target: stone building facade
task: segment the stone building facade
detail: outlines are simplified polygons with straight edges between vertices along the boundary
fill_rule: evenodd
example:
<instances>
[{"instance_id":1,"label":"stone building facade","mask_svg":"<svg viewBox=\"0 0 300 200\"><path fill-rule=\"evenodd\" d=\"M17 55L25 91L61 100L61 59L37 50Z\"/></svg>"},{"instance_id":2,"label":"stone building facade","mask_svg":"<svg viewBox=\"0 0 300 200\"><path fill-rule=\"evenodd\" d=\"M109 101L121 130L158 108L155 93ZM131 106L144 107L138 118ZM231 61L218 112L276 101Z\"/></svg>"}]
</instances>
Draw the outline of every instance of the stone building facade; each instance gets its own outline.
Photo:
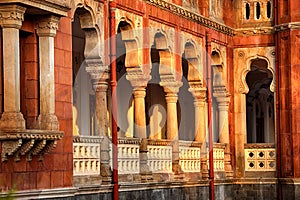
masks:
<instances>
[{"instance_id":1,"label":"stone building facade","mask_svg":"<svg viewBox=\"0 0 300 200\"><path fill-rule=\"evenodd\" d=\"M300 157L298 114L300 109L298 79L300 60L300 3L296 0L118 0L1 0L0 5L0 114L0 189L1 195L12 194L19 199L51 198L74 199L117 199L210 199L213 191L215 199L299 199Z\"/></svg>"}]
</instances>

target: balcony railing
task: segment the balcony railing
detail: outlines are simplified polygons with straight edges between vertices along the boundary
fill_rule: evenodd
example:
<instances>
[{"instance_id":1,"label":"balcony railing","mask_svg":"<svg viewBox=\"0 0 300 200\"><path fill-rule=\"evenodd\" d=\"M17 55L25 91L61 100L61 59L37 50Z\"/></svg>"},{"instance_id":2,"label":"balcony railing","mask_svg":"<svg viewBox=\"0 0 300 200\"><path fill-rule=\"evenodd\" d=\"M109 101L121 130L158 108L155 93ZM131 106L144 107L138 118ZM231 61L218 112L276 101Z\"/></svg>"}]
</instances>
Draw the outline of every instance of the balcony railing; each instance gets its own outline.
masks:
<instances>
[{"instance_id":1,"label":"balcony railing","mask_svg":"<svg viewBox=\"0 0 300 200\"><path fill-rule=\"evenodd\" d=\"M170 141L166 140L149 140L148 143L148 164L150 168L150 170L154 173L171 173L172 171L172 145Z\"/></svg>"},{"instance_id":2,"label":"balcony railing","mask_svg":"<svg viewBox=\"0 0 300 200\"><path fill-rule=\"evenodd\" d=\"M213 149L213 155L214 167L214 171L219 172L223 172L225 171L224 162L225 145L226 144L219 143L215 143ZM210 167L209 164L209 156L207 156L207 162L208 168ZM209 153L209 150L208 151Z\"/></svg>"},{"instance_id":3,"label":"balcony railing","mask_svg":"<svg viewBox=\"0 0 300 200\"><path fill-rule=\"evenodd\" d=\"M118 173L121 174L125 174L130 173L128 174L138 173L140 172L139 151L141 140L137 138L119 138L118 141ZM110 146L110 158L112 158L112 143ZM110 159L110 164L112 167L112 159Z\"/></svg>"},{"instance_id":4,"label":"balcony railing","mask_svg":"<svg viewBox=\"0 0 300 200\"><path fill-rule=\"evenodd\" d=\"M180 150L179 158L179 162L181 167L184 172L200 172L201 168L201 163L200 159L201 157L201 153L200 149L201 145L202 144L189 141L180 141L179 144L179 152Z\"/></svg>"},{"instance_id":5,"label":"balcony railing","mask_svg":"<svg viewBox=\"0 0 300 200\"><path fill-rule=\"evenodd\" d=\"M77 175L95 175L100 174L100 146L102 139L101 137L82 136L74 137L73 142L73 153L74 151L73 158L74 168L73 168L75 177Z\"/></svg>"},{"instance_id":6,"label":"balcony railing","mask_svg":"<svg viewBox=\"0 0 300 200\"><path fill-rule=\"evenodd\" d=\"M244 148L245 150L245 170L248 171L276 171L276 151L275 146L274 144L262 143L260 144L255 143L251 144L245 144Z\"/></svg>"}]
</instances>

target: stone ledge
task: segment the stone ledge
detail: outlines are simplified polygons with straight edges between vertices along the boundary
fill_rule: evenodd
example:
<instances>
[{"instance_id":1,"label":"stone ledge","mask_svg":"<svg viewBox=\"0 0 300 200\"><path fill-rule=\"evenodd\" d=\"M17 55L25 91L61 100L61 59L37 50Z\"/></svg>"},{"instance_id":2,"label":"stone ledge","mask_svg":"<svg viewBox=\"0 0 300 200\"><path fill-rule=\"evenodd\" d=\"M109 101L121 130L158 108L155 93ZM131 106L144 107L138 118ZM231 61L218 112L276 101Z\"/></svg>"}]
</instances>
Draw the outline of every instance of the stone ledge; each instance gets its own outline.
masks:
<instances>
[{"instance_id":1,"label":"stone ledge","mask_svg":"<svg viewBox=\"0 0 300 200\"><path fill-rule=\"evenodd\" d=\"M7 3L14 4L21 4L26 6L27 7L28 6L27 12L31 14L41 14L40 10L41 11L46 13L44 14L49 14L51 13L56 14L62 16L67 16L67 13L70 9L70 5L68 5L67 0L6 0L8 1L0 2L0 4L9 4Z\"/></svg>"},{"instance_id":2,"label":"stone ledge","mask_svg":"<svg viewBox=\"0 0 300 200\"><path fill-rule=\"evenodd\" d=\"M57 146L57 141L61 139L64 133L61 131L39 130L0 130L0 140L2 144L1 160L3 162L7 161L9 156L13 156L16 162L20 160L20 156L26 156L26 161L31 161L33 156L39 156L39 160L43 160L43 155L47 154L53 150Z\"/></svg>"}]
</instances>

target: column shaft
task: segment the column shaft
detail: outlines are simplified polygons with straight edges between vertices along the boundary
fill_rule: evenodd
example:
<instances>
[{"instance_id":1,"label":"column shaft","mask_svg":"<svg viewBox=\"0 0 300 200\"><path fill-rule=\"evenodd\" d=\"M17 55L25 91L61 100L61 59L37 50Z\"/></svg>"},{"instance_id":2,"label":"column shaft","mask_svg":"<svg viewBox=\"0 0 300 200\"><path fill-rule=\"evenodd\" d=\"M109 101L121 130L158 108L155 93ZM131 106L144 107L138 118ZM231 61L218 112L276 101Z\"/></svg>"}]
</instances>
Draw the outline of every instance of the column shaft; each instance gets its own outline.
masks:
<instances>
[{"instance_id":1,"label":"column shaft","mask_svg":"<svg viewBox=\"0 0 300 200\"><path fill-rule=\"evenodd\" d=\"M3 6L0 10L0 20L2 28L3 42L3 61L4 95L4 112L1 119L1 129L25 129L25 121L20 111L20 64L19 31L20 27L21 27L25 11L25 9L19 6L13 5L9 5L7 6Z\"/></svg>"},{"instance_id":2,"label":"column shaft","mask_svg":"<svg viewBox=\"0 0 300 200\"><path fill-rule=\"evenodd\" d=\"M133 90L135 91L133 92L134 96L134 120L135 132L135 136L139 138L147 138L146 131L146 126L145 107L145 99L146 93L145 88L138 88Z\"/></svg>"},{"instance_id":3,"label":"column shaft","mask_svg":"<svg viewBox=\"0 0 300 200\"><path fill-rule=\"evenodd\" d=\"M55 114L55 91L54 68L54 36L56 35L56 31L58 27L59 18L54 16L43 18L39 20L36 26L38 37L39 35L39 56L40 78L40 114L38 120L38 126L40 129L51 130L58 130L59 126L57 118Z\"/></svg>"}]
</instances>

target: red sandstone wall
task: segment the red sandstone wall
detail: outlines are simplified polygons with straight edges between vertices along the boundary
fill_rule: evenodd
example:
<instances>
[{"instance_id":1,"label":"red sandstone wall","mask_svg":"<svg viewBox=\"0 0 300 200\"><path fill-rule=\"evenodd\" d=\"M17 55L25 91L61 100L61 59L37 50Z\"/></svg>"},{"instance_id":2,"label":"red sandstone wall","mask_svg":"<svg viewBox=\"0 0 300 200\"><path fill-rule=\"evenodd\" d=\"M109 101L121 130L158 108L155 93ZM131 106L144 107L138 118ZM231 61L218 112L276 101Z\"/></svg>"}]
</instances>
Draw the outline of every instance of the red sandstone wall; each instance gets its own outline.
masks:
<instances>
[{"instance_id":1,"label":"red sandstone wall","mask_svg":"<svg viewBox=\"0 0 300 200\"><path fill-rule=\"evenodd\" d=\"M71 29L71 19L69 17L61 19L55 40L55 74L56 108L56 114L59 120L60 126L60 130L65 132L63 139L59 141L55 150L50 154L45 156L43 161L38 161L38 158L34 156L32 162L27 162L23 156L19 162L15 162L11 157L7 162L0 162L0 192L13 188L17 190L24 190L41 189L65 187L71 187L73 184L73 173L72 123L72 52ZM27 121L27 128L34 128L36 118L38 115L38 64L38 43L36 35L34 33L34 26L32 22L28 23L26 21L21 29L32 34L22 39L22 49L24 54L21 59L22 65L22 84L21 89L25 91L22 92L22 110ZM2 146L0 143L0 153Z\"/></svg>"}]
</instances>

